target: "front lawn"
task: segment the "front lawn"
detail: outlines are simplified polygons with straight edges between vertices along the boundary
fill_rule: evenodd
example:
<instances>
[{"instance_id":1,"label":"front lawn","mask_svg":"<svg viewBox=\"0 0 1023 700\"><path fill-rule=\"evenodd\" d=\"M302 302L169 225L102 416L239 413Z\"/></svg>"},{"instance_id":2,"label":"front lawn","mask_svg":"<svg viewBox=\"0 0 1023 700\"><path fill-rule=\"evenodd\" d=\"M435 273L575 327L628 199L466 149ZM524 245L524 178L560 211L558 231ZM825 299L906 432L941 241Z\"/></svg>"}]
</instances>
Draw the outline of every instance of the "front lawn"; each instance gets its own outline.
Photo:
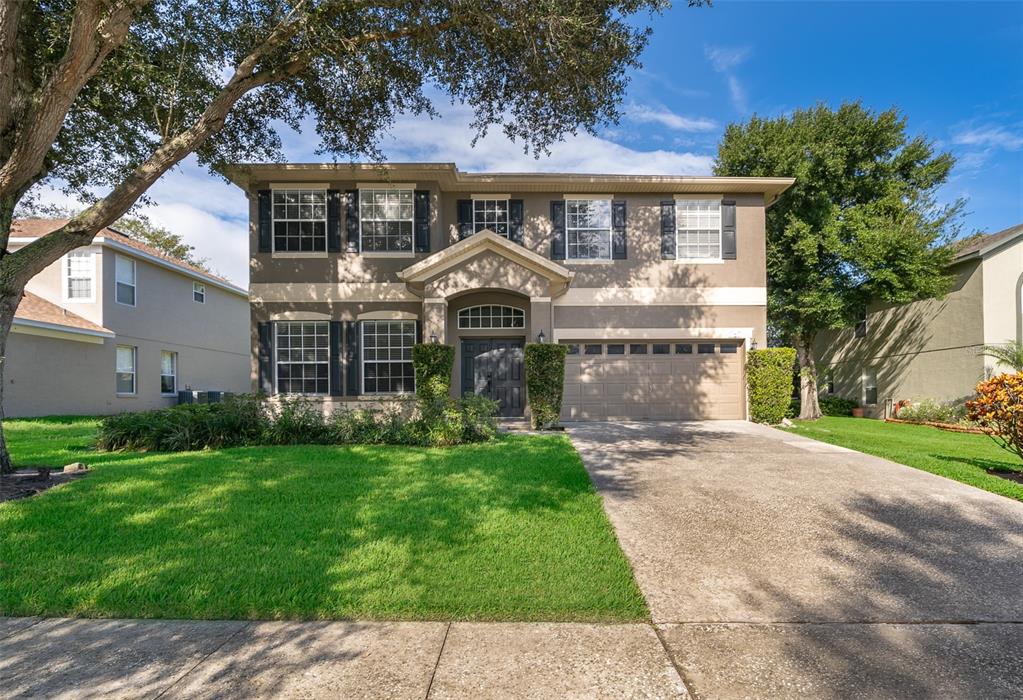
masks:
<instances>
[{"instance_id":1,"label":"front lawn","mask_svg":"<svg viewBox=\"0 0 1023 700\"><path fill-rule=\"evenodd\" d=\"M647 618L646 606L578 455L564 436L505 436L493 443L452 448L362 447L263 447L187 453L91 453L96 421L47 419L4 423L17 466L60 465L80 459L94 469L90 476L30 498L0 505L0 615L92 616L187 618L325 618L632 621Z\"/></svg>"},{"instance_id":2,"label":"front lawn","mask_svg":"<svg viewBox=\"0 0 1023 700\"><path fill-rule=\"evenodd\" d=\"M815 439L880 457L959 481L998 494L1023 501L1023 485L989 473L988 470L1023 472L1023 463L1015 456L997 446L991 438L985 435L948 432L926 426L891 423L861 418L825 417L817 421L795 421L796 426L790 431Z\"/></svg>"}]
</instances>

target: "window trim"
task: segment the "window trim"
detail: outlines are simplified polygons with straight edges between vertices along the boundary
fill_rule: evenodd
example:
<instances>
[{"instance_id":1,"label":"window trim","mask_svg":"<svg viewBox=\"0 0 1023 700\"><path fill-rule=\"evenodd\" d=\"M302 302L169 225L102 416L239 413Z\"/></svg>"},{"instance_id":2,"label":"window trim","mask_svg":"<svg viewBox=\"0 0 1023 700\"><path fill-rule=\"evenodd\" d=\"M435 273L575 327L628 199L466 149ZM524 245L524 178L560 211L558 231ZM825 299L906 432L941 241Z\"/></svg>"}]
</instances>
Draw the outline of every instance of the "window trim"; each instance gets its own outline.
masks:
<instances>
[{"instance_id":1,"label":"window trim","mask_svg":"<svg viewBox=\"0 0 1023 700\"><path fill-rule=\"evenodd\" d=\"M613 263L613 233L614 229L612 205L613 197L604 195L587 197L575 196L569 197L565 195L565 218L564 222L565 234L565 262L569 264L582 263ZM607 250L607 256L593 257L571 257L569 235L571 231L588 230L592 231L597 229L588 229L570 228L568 223L569 209L572 204L577 204L584 202L588 203L599 202L606 202L608 207Z\"/></svg>"},{"instance_id":2,"label":"window trim","mask_svg":"<svg viewBox=\"0 0 1023 700\"><path fill-rule=\"evenodd\" d=\"M415 325L416 321L404 319L383 320L379 319L358 320L359 344L359 368L360 390L363 395L374 396L406 396L415 394L415 378L413 366L413 388L411 392L387 392L375 391L371 392L366 390L366 374L365 369L367 361L365 357L365 332L367 323L389 323L412 324L413 330L413 348L415 344ZM370 360L369 362L376 364L392 363L389 359L385 361L379 360ZM403 359L400 363L413 365L411 358L407 363Z\"/></svg>"},{"instance_id":3,"label":"window trim","mask_svg":"<svg viewBox=\"0 0 1023 700\"><path fill-rule=\"evenodd\" d=\"M129 397L138 395L138 350L137 346L129 345L116 345L115 350L115 395L121 397ZM132 376L132 391L128 392L117 391L117 380L119 374L129 374L129 372L124 372L120 371L117 361L117 351L123 348L131 349L132 355L132 369L130 373Z\"/></svg>"},{"instance_id":4,"label":"window trim","mask_svg":"<svg viewBox=\"0 0 1023 700\"><path fill-rule=\"evenodd\" d=\"M721 196L715 195L694 195L690 196L675 196L675 229L676 263L691 265L702 264L723 264L723 221ZM680 214L680 207L686 203L694 201L717 202L719 206L718 211L718 253L717 257L698 258L684 257L680 254L683 248L680 241L680 234L682 230L692 230L681 228L680 223L682 218Z\"/></svg>"},{"instance_id":5,"label":"window trim","mask_svg":"<svg viewBox=\"0 0 1023 700\"><path fill-rule=\"evenodd\" d=\"M161 350L160 379L160 384L161 396L166 397L173 397L177 395L178 386L177 382L178 374L178 351ZM173 361L172 364L173 374L167 375L163 374L163 355L171 355ZM169 392L163 391L163 381L164 377L173 377L173 389Z\"/></svg>"},{"instance_id":6,"label":"window trim","mask_svg":"<svg viewBox=\"0 0 1023 700\"><path fill-rule=\"evenodd\" d=\"M458 309L456 325L458 330L524 330L526 326L525 321L525 310L505 304L479 304ZM521 320L521 325L505 326L495 326L493 325L472 327L471 325L463 325L463 313L467 314L465 320L467 324L471 317L470 313L472 309L481 309L484 308L512 309L512 320ZM494 317L492 312L487 318L492 321Z\"/></svg>"},{"instance_id":7,"label":"window trim","mask_svg":"<svg viewBox=\"0 0 1023 700\"><path fill-rule=\"evenodd\" d=\"M127 307L134 308L138 306L138 268L137 261L133 258L129 256L119 254L115 254L114 269L115 284L114 299L115 303ZM133 283L122 282L118 276L118 261L123 259L131 263ZM117 292L120 284L133 288L133 302L129 304L119 300Z\"/></svg>"},{"instance_id":8,"label":"window trim","mask_svg":"<svg viewBox=\"0 0 1023 700\"><path fill-rule=\"evenodd\" d=\"M97 272L97 256L96 251L76 249L62 256L61 261L62 300L69 303L96 303ZM69 283L71 279L69 266L71 257L76 253L75 257L83 257L88 256L91 260L91 268L89 272L90 292L88 298L72 298L69 293Z\"/></svg>"},{"instance_id":9,"label":"window trim","mask_svg":"<svg viewBox=\"0 0 1023 700\"><path fill-rule=\"evenodd\" d=\"M197 281L193 281L192 286L192 298L194 303L205 304L206 302L206 284ZM197 292L202 296L201 300L197 299L196 296Z\"/></svg>"},{"instance_id":10,"label":"window trim","mask_svg":"<svg viewBox=\"0 0 1023 700\"><path fill-rule=\"evenodd\" d=\"M329 321L317 320L281 320L272 322L273 332L273 387L274 395L295 396L330 396L331 371L330 344L329 338L330 332ZM278 370L280 364L277 353L280 349L278 338L279 328L283 323L292 324L296 323L300 324L309 323L327 325L328 353L326 362L327 368L327 390L323 392L308 393L304 392L281 392L279 387ZM290 361L282 364L324 364L319 362L294 362Z\"/></svg>"},{"instance_id":11,"label":"window trim","mask_svg":"<svg viewBox=\"0 0 1023 700\"><path fill-rule=\"evenodd\" d=\"M510 234L511 230L510 223L510 197L473 197L471 201L472 203L473 215L472 217L473 235L484 230L489 230L500 236L510 240ZM505 233L503 234L494 229L487 228L477 229L477 222L476 217L477 213L476 208L477 203L485 205L492 202L504 202L504 217ZM494 224L502 223L499 221Z\"/></svg>"},{"instance_id":12,"label":"window trim","mask_svg":"<svg viewBox=\"0 0 1023 700\"><path fill-rule=\"evenodd\" d=\"M399 186L358 187L358 195L359 253L365 257L414 257L415 253L415 187ZM364 193L377 191L392 192L409 192L412 198L411 207L411 216L407 219L402 218L396 219L370 219L376 222L382 221L386 222L391 221L403 222L407 221L411 224L410 243L408 250L366 250L363 241L363 225L366 219L363 215L363 208L366 204Z\"/></svg>"},{"instance_id":13,"label":"window trim","mask_svg":"<svg viewBox=\"0 0 1023 700\"><path fill-rule=\"evenodd\" d=\"M287 186L281 187L271 187L270 204L270 213L271 255L279 258L296 257L316 258L328 256L327 246L328 240L328 217L327 213L328 201L328 186L309 186L303 187ZM324 228L324 233L323 237L324 251L306 251L276 250L276 221L274 195L278 192L290 192L310 191L323 193L324 199L324 214L322 219L297 219L285 218L280 220L284 222L301 221L323 222Z\"/></svg>"}]
</instances>

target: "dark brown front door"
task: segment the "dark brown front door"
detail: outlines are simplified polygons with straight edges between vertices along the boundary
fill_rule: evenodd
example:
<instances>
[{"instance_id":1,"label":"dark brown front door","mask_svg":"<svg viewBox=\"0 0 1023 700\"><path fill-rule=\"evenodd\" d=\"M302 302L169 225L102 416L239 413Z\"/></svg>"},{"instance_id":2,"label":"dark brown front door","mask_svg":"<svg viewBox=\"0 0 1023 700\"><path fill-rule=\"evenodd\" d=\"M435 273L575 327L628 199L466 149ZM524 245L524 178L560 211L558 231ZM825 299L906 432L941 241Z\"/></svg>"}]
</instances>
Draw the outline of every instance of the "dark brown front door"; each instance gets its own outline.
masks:
<instances>
[{"instance_id":1,"label":"dark brown front door","mask_svg":"<svg viewBox=\"0 0 1023 700\"><path fill-rule=\"evenodd\" d=\"M498 414L503 417L522 416L524 407L523 338L479 338L481 339L462 339L461 365L462 371L462 395L473 394L487 396L499 403Z\"/></svg>"}]
</instances>

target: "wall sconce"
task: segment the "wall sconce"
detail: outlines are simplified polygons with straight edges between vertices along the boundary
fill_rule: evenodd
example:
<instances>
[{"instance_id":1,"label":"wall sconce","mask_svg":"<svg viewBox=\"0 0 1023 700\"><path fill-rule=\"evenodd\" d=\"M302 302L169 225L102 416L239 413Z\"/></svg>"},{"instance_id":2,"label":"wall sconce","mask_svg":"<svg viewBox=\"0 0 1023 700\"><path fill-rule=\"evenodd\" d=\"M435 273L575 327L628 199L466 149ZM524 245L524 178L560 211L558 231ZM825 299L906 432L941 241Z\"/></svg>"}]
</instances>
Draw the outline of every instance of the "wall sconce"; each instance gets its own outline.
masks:
<instances>
[{"instance_id":1,"label":"wall sconce","mask_svg":"<svg viewBox=\"0 0 1023 700\"><path fill-rule=\"evenodd\" d=\"M438 343L438 339L436 335L432 334L430 336L430 343L432 344L436 344Z\"/></svg>"},{"instance_id":2,"label":"wall sconce","mask_svg":"<svg viewBox=\"0 0 1023 700\"><path fill-rule=\"evenodd\" d=\"M751 343L751 349L755 350L756 348L757 350L758 344L757 342L754 338Z\"/></svg>"},{"instance_id":3,"label":"wall sconce","mask_svg":"<svg viewBox=\"0 0 1023 700\"><path fill-rule=\"evenodd\" d=\"M539 343L543 344L545 341L545 335L542 329L538 334L537 339Z\"/></svg>"}]
</instances>

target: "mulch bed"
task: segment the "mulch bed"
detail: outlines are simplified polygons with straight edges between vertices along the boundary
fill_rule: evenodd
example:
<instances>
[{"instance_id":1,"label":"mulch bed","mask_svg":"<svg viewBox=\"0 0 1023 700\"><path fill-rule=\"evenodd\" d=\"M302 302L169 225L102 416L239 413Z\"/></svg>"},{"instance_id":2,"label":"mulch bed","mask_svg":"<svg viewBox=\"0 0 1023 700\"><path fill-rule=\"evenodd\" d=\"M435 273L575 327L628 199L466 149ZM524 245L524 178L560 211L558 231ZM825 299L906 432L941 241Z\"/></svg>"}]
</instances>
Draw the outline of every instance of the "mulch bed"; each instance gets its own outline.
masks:
<instances>
[{"instance_id":1,"label":"mulch bed","mask_svg":"<svg viewBox=\"0 0 1023 700\"><path fill-rule=\"evenodd\" d=\"M43 476L38 469L23 469L10 474L0 474L0 502L30 497L41 492L87 475L88 471L82 471L70 473L55 471Z\"/></svg>"},{"instance_id":2,"label":"mulch bed","mask_svg":"<svg viewBox=\"0 0 1023 700\"><path fill-rule=\"evenodd\" d=\"M923 425L951 432L956 432L976 434L988 434L991 430L983 428L967 426L931 421L914 421L895 418L886 418L885 422L895 423L917 425Z\"/></svg>"}]
</instances>

